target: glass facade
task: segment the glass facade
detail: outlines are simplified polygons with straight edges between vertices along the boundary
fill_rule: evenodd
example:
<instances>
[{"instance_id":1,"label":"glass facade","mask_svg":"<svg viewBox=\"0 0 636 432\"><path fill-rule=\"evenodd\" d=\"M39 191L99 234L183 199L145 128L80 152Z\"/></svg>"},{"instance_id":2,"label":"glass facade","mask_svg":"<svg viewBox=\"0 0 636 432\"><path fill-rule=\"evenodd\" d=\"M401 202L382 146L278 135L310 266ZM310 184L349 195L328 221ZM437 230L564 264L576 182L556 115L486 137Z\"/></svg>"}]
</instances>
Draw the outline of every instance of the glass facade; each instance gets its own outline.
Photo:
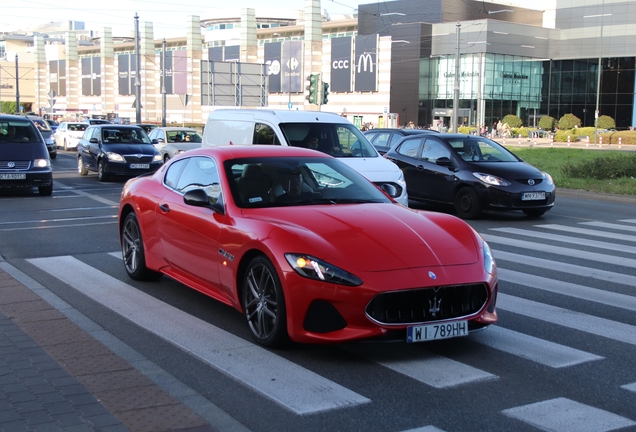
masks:
<instances>
[{"instance_id":1,"label":"glass facade","mask_svg":"<svg viewBox=\"0 0 636 432\"><path fill-rule=\"evenodd\" d=\"M544 61L517 56L483 53L461 55L459 77L459 101L460 115L469 109L470 115L459 119L459 124L492 124L508 114L514 114L521 118L526 125L533 125L535 114L539 111L541 104L544 69ZM455 79L455 57L425 59L421 60L420 89L420 106L426 110L432 110L444 108L452 108ZM477 109L480 100L482 105L481 110ZM434 119L429 119L426 123L432 124Z\"/></svg>"},{"instance_id":2,"label":"glass facade","mask_svg":"<svg viewBox=\"0 0 636 432\"><path fill-rule=\"evenodd\" d=\"M597 57L590 59L560 60L544 61L544 67L547 72L544 76L544 81L542 91L541 113L550 115L558 120L565 114L571 113L580 118L583 126L594 126L597 97L599 61ZM634 57L624 57L620 58L604 58L601 62L602 71L601 76L601 89L599 100L599 115L607 115L614 119L618 128L625 128L633 125L633 113L636 75L635 70L636 61Z\"/></svg>"}]
</instances>

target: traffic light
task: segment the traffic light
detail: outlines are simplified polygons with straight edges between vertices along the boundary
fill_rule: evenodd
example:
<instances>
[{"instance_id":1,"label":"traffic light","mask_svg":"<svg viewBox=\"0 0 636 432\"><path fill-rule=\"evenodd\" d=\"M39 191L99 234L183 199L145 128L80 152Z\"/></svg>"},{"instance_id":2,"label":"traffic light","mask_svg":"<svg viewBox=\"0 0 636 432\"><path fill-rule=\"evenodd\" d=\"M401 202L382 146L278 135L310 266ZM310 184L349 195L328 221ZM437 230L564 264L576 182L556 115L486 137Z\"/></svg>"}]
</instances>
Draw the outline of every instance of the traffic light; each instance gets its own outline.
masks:
<instances>
[{"instance_id":1,"label":"traffic light","mask_svg":"<svg viewBox=\"0 0 636 432\"><path fill-rule=\"evenodd\" d=\"M323 82L322 85L322 97L321 104L323 105L328 103L329 85L329 83L325 82Z\"/></svg>"},{"instance_id":2,"label":"traffic light","mask_svg":"<svg viewBox=\"0 0 636 432\"><path fill-rule=\"evenodd\" d=\"M309 92L306 98L311 104L318 104L319 102L318 98L319 82L319 74L312 74L307 77L309 84L306 88Z\"/></svg>"}]
</instances>

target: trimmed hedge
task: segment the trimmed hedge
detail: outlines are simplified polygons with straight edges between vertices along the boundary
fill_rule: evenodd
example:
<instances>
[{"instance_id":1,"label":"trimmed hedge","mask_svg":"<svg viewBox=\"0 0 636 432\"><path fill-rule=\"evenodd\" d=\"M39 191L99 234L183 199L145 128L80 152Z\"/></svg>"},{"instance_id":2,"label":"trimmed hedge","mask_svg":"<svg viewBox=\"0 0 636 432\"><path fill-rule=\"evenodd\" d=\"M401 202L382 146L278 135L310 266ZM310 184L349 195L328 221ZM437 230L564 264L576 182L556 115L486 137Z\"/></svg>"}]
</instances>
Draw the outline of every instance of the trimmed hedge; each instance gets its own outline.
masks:
<instances>
[{"instance_id":1,"label":"trimmed hedge","mask_svg":"<svg viewBox=\"0 0 636 432\"><path fill-rule=\"evenodd\" d=\"M586 178L590 178L602 180L609 179L615 179L623 177L636 177L636 154L631 154L627 152L624 155L600 157L592 160L582 162L578 164L567 164L563 166L562 170L565 175L569 177Z\"/></svg>"}]
</instances>

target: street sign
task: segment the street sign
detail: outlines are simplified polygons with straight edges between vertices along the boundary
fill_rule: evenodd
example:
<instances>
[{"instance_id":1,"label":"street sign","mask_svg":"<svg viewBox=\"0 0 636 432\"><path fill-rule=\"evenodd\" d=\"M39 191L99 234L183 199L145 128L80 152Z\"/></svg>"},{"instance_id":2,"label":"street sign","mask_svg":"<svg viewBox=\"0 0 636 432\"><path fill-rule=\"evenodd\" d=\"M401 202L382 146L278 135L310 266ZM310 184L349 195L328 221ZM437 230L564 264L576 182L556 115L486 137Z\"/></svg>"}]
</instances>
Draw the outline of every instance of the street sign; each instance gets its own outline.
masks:
<instances>
[{"instance_id":1,"label":"street sign","mask_svg":"<svg viewBox=\"0 0 636 432\"><path fill-rule=\"evenodd\" d=\"M184 107L188 105L190 95L186 94L179 94L180 99Z\"/></svg>"},{"instance_id":2,"label":"street sign","mask_svg":"<svg viewBox=\"0 0 636 432\"><path fill-rule=\"evenodd\" d=\"M288 104L288 109L292 110L291 109L293 108L293 104L294 103L290 102Z\"/></svg>"}]
</instances>

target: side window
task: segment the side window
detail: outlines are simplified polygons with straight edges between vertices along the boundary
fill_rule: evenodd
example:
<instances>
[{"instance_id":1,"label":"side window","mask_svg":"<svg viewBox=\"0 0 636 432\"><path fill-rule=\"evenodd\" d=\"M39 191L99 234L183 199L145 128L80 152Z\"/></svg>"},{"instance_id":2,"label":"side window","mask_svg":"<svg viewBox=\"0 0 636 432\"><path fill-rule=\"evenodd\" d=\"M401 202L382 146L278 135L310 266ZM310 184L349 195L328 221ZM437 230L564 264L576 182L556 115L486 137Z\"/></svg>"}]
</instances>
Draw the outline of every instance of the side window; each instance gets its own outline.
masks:
<instances>
[{"instance_id":1,"label":"side window","mask_svg":"<svg viewBox=\"0 0 636 432\"><path fill-rule=\"evenodd\" d=\"M269 125L257 123L255 125L253 139L253 144L281 145L277 137L273 129Z\"/></svg>"},{"instance_id":2,"label":"side window","mask_svg":"<svg viewBox=\"0 0 636 432\"><path fill-rule=\"evenodd\" d=\"M403 136L397 133L394 133L391 137L390 144L389 142L389 147L393 147L393 145L394 145L403 138Z\"/></svg>"},{"instance_id":3,"label":"side window","mask_svg":"<svg viewBox=\"0 0 636 432\"><path fill-rule=\"evenodd\" d=\"M379 133L374 143L373 143L376 148L380 148L384 150L388 150L389 146L388 141L390 134L388 133Z\"/></svg>"},{"instance_id":4,"label":"side window","mask_svg":"<svg viewBox=\"0 0 636 432\"><path fill-rule=\"evenodd\" d=\"M415 158L419 158L419 149L422 142L422 138L413 138L404 140L397 150L398 153L408 157Z\"/></svg>"},{"instance_id":5,"label":"side window","mask_svg":"<svg viewBox=\"0 0 636 432\"><path fill-rule=\"evenodd\" d=\"M165 185L173 189L176 189L177 182L180 174L183 169L186 165L189 159L185 159L174 162L168 168L166 173L164 177L164 181Z\"/></svg>"},{"instance_id":6,"label":"side window","mask_svg":"<svg viewBox=\"0 0 636 432\"><path fill-rule=\"evenodd\" d=\"M218 170L214 160L206 157L193 157L188 159L186 166L178 180L176 187L180 192L185 192L189 189L194 188L207 188L214 184L218 185L219 181Z\"/></svg>"},{"instance_id":7,"label":"side window","mask_svg":"<svg viewBox=\"0 0 636 432\"><path fill-rule=\"evenodd\" d=\"M421 158L422 160L433 163L436 163L437 159L442 157L446 157L450 158L450 152L441 142L431 139L426 139L423 146Z\"/></svg>"}]
</instances>

